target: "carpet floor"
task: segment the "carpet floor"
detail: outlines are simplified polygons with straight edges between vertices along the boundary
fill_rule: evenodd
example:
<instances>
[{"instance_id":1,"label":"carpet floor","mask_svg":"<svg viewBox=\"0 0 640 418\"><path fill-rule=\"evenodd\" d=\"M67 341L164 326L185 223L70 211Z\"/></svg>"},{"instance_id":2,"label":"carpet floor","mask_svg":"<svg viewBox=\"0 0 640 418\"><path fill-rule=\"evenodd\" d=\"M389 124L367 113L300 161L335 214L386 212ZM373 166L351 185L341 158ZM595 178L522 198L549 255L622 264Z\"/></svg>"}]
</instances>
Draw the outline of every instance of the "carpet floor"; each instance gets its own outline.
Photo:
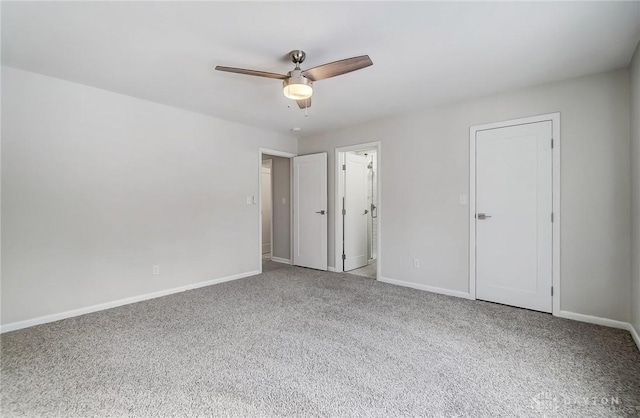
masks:
<instances>
[{"instance_id":1,"label":"carpet floor","mask_svg":"<svg viewBox=\"0 0 640 418\"><path fill-rule=\"evenodd\" d=\"M4 334L1 338L1 416L128 417L223 416L318 416L341 417L368 416L496 417L533 416L638 416L640 412L640 353L628 332L556 318L549 315L490 303L455 298L391 285L352 275L323 272L277 264L260 275Z\"/></svg>"}]
</instances>

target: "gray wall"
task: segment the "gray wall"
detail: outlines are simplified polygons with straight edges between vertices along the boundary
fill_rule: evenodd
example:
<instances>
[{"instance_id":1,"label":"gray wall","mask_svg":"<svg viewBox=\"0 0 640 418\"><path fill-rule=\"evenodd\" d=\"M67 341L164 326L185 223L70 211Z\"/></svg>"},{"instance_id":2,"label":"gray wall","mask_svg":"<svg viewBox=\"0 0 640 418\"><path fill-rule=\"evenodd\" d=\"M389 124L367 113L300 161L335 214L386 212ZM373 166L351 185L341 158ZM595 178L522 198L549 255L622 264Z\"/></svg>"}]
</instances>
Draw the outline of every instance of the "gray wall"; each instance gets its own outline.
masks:
<instances>
[{"instance_id":1,"label":"gray wall","mask_svg":"<svg viewBox=\"0 0 640 418\"><path fill-rule=\"evenodd\" d=\"M632 134L631 138L632 180L632 220L633 224L632 233L632 252L633 256L632 263L631 296L631 322L637 332L640 332L640 43L636 50L630 69L631 93L631 124Z\"/></svg>"},{"instance_id":2,"label":"gray wall","mask_svg":"<svg viewBox=\"0 0 640 418\"><path fill-rule=\"evenodd\" d=\"M273 163L272 168L272 176L273 188L272 192L273 200L273 209L272 213L273 219L273 243L272 256L288 260L290 260L291 222L290 212L291 208L290 203L291 182L290 171L290 166L291 162L289 158L274 156L264 154L263 159L272 159ZM285 198L285 204L281 202Z\"/></svg>"},{"instance_id":3,"label":"gray wall","mask_svg":"<svg viewBox=\"0 0 640 418\"><path fill-rule=\"evenodd\" d=\"M343 146L382 140L380 161L381 200L380 223L382 242L379 254L383 277L468 293L468 206L459 205L459 194L469 194L469 126L559 111L561 115L562 144L561 149L562 180L561 189L562 224L561 229L561 310L624 321L629 321L630 253L630 142L629 73L624 69L535 87L377 121L321 135L301 139L298 145L300 154L326 151L329 156L329 264L334 266L334 148ZM421 259L421 267L415 270L411 264L414 258Z\"/></svg>"},{"instance_id":4,"label":"gray wall","mask_svg":"<svg viewBox=\"0 0 640 418\"><path fill-rule=\"evenodd\" d=\"M296 152L296 139L206 116L32 73L5 67L2 72L2 312L2 325L153 292L259 270L259 206L246 203L248 196L258 196L259 186L256 163L260 147ZM160 265L160 275L152 276L152 265Z\"/></svg>"}]
</instances>

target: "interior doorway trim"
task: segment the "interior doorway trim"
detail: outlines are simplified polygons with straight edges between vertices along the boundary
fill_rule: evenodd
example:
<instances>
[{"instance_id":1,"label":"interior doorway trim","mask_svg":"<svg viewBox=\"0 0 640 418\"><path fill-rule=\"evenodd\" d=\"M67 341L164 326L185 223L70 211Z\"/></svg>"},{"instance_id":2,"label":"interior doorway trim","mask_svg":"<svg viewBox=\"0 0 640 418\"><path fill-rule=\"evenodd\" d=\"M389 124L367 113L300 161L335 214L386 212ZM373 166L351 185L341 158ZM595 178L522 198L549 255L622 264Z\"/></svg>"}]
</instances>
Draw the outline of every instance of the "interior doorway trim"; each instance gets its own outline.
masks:
<instances>
[{"instance_id":1,"label":"interior doorway trim","mask_svg":"<svg viewBox=\"0 0 640 418\"><path fill-rule=\"evenodd\" d=\"M287 158L291 159L297 156L297 154L276 150L264 148L259 148L258 153L257 175L258 183L258 195L257 199L258 207L257 215L258 219L258 229L259 233L257 250L258 254L258 264L260 275L262 272L262 189L261 185L262 179L262 158L263 154ZM293 205L290 204L290 251L289 260L293 261L292 255L293 251ZM293 190L292 183L293 175L293 171L291 168L289 182L290 192L290 196L292 196ZM271 251L273 251L273 239L271 242ZM273 226L272 228L272 237L273 235Z\"/></svg>"},{"instance_id":2,"label":"interior doorway trim","mask_svg":"<svg viewBox=\"0 0 640 418\"><path fill-rule=\"evenodd\" d=\"M560 112L540 115L480 125L471 126L469 138L470 179L469 186L470 190L469 199L469 293L470 299L476 299L476 232L475 228L476 198L476 132L486 130L548 121L552 122L552 138L553 142L552 157L552 206L553 210L552 237L552 281L553 285L552 306L552 314L556 316L560 315L561 284L560 275L560 225L561 221L560 204L560 152L561 148L560 125Z\"/></svg>"},{"instance_id":3,"label":"interior doorway trim","mask_svg":"<svg viewBox=\"0 0 640 418\"><path fill-rule=\"evenodd\" d=\"M381 192L382 178L382 153L381 140L375 142L371 142L336 148L334 160L334 209L333 214L334 218L334 249L335 255L334 264L334 271L338 272L342 272L343 268L339 267L342 256L342 246L343 224L339 221L341 218L340 197L344 188L340 181L341 173L341 167L344 162L344 153L352 151L361 151L375 149L377 157L377 185L376 189L377 195L377 234L376 238L377 242L377 253L376 280L380 280L382 268L382 257L383 251L382 247L383 197Z\"/></svg>"}]
</instances>

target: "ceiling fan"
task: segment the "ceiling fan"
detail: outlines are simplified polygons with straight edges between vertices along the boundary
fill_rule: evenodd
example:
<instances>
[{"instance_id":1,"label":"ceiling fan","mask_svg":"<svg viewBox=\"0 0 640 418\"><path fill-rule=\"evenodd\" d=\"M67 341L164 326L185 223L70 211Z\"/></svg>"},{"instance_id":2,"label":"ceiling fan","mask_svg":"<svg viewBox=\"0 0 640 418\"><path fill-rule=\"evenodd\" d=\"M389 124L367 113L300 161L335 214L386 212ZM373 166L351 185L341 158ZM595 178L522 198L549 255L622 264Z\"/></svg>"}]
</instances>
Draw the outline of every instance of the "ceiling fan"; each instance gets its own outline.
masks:
<instances>
[{"instance_id":1,"label":"ceiling fan","mask_svg":"<svg viewBox=\"0 0 640 418\"><path fill-rule=\"evenodd\" d=\"M366 55L345 59L322 65L306 70L301 70L300 65L306 59L306 53L301 50L294 50L289 53L290 60L295 64L295 68L286 75L282 74L237 68L221 66L216 66L215 70L228 72L283 80L283 92L286 97L295 101L302 110L311 106L311 97L313 93L312 83L321 80L344 74L364 68L373 65L371 59Z\"/></svg>"}]
</instances>

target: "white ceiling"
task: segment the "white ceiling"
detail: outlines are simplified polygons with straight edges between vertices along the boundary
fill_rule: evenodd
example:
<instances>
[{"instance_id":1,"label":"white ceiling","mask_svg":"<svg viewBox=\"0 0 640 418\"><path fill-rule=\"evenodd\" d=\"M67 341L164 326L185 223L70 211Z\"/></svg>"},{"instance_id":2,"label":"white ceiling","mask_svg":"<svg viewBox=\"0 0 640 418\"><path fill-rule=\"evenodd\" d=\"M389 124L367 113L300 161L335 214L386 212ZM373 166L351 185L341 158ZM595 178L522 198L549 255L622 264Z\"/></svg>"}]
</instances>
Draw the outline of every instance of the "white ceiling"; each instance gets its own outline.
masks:
<instances>
[{"instance_id":1,"label":"white ceiling","mask_svg":"<svg viewBox=\"0 0 640 418\"><path fill-rule=\"evenodd\" d=\"M277 2L273 3L223 2L2 2L2 64L235 121L287 133L296 125L303 129L299 137L443 103L628 66L640 34L640 1L630 2L489 3L427 2ZM285 55L294 48L308 52L304 68L368 53L375 65L356 72L314 83L313 105L308 116L282 94L281 81L218 72L213 70L215 64L284 73L294 68Z\"/></svg>"}]
</instances>

